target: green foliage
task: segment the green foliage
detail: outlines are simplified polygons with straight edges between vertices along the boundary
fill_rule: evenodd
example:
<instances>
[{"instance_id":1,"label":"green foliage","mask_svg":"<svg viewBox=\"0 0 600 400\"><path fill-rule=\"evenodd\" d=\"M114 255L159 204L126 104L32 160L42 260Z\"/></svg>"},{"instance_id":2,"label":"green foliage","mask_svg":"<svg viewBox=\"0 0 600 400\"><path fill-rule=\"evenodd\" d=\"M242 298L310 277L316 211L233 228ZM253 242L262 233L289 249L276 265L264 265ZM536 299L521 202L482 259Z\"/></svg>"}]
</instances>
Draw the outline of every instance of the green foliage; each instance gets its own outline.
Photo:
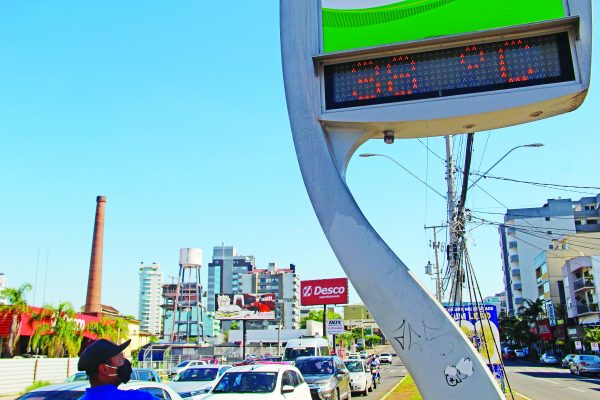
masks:
<instances>
[{"instance_id":1,"label":"green foliage","mask_svg":"<svg viewBox=\"0 0 600 400\"><path fill-rule=\"evenodd\" d=\"M91 322L87 324L85 330L90 333L96 335L99 339L102 338L114 341L119 343L129 338L129 326L127 320L122 318L103 318L97 322Z\"/></svg>"},{"instance_id":2,"label":"green foliage","mask_svg":"<svg viewBox=\"0 0 600 400\"><path fill-rule=\"evenodd\" d=\"M336 335L336 339L341 341L344 348L349 348L354 341L354 335L350 332L343 332L345 333Z\"/></svg>"},{"instance_id":3,"label":"green foliage","mask_svg":"<svg viewBox=\"0 0 600 400\"><path fill-rule=\"evenodd\" d=\"M585 329L584 342L589 343L600 343L600 328L596 327L597 328L588 328L586 327Z\"/></svg>"},{"instance_id":4,"label":"green foliage","mask_svg":"<svg viewBox=\"0 0 600 400\"><path fill-rule=\"evenodd\" d=\"M5 288L0 293L2 296L6 298L8 305L0 305L0 315L12 315L8 341L8 351L11 356L14 356L20 339L21 316L28 311L28 305L25 298L25 292L32 290L32 285L26 282L17 289L13 288Z\"/></svg>"},{"instance_id":5,"label":"green foliage","mask_svg":"<svg viewBox=\"0 0 600 400\"><path fill-rule=\"evenodd\" d=\"M50 385L52 383L49 381L35 381L34 383L26 388L23 393L27 393L33 390L46 386Z\"/></svg>"},{"instance_id":6,"label":"green foliage","mask_svg":"<svg viewBox=\"0 0 600 400\"><path fill-rule=\"evenodd\" d=\"M502 341L516 345L529 347L538 341L538 335L531 332L531 328L535 326L537 320L543 315L544 309L544 304L542 300L538 299L534 301L525 298L525 304L519 310L519 314L515 316L501 316L499 319L499 328Z\"/></svg>"},{"instance_id":7,"label":"green foliage","mask_svg":"<svg viewBox=\"0 0 600 400\"><path fill-rule=\"evenodd\" d=\"M306 326L306 321L311 320L322 322L323 320L323 310L311 310L308 316L301 318L300 323L300 328L305 330ZM327 317L328 320L337 319L342 319L341 315L332 311L328 310Z\"/></svg>"},{"instance_id":8,"label":"green foliage","mask_svg":"<svg viewBox=\"0 0 600 400\"><path fill-rule=\"evenodd\" d=\"M30 319L30 324L34 330L29 342L29 347L33 349L39 349L50 357L64 357L66 353L70 357L76 357L79 352L83 337L82 332L77 325L75 319L76 313L70 302L64 302L59 304L56 308L50 305L46 305L39 313L33 313Z\"/></svg>"},{"instance_id":9,"label":"green foliage","mask_svg":"<svg viewBox=\"0 0 600 400\"><path fill-rule=\"evenodd\" d=\"M381 342L381 337L377 335L369 335L365 337L365 342L367 346L372 348L373 347Z\"/></svg>"},{"instance_id":10,"label":"green foliage","mask_svg":"<svg viewBox=\"0 0 600 400\"><path fill-rule=\"evenodd\" d=\"M239 329L239 325L237 321L233 321L231 325L231 328L229 328L235 330Z\"/></svg>"}]
</instances>

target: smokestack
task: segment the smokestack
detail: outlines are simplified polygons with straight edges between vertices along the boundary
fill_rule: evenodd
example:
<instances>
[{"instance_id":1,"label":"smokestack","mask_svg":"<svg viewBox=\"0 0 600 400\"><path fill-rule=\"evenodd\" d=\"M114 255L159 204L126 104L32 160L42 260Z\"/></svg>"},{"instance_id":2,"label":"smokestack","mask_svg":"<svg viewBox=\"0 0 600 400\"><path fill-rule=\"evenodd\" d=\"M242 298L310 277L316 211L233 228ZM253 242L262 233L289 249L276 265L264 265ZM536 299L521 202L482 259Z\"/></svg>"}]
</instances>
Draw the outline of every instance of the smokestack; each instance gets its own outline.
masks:
<instances>
[{"instance_id":1,"label":"smokestack","mask_svg":"<svg viewBox=\"0 0 600 400\"><path fill-rule=\"evenodd\" d=\"M90 263L86 301L84 313L97 315L101 314L101 297L102 275L102 263L103 249L104 229L106 196L97 196L96 200L97 204L96 209L94 229Z\"/></svg>"}]
</instances>

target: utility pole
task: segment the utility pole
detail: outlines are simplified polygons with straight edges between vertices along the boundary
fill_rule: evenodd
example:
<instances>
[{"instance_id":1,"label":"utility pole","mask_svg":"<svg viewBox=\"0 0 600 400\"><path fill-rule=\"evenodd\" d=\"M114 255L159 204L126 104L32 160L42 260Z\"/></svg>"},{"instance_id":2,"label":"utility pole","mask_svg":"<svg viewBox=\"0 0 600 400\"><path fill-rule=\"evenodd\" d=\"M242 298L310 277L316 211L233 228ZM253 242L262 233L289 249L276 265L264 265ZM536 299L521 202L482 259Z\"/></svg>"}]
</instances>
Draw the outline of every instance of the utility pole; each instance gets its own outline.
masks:
<instances>
[{"instance_id":1,"label":"utility pole","mask_svg":"<svg viewBox=\"0 0 600 400\"><path fill-rule=\"evenodd\" d=\"M458 248L458 236L456 231L455 216L455 200L456 196L455 185L453 153L453 135L449 135L445 137L446 143L446 170L447 192L447 220L449 240L447 251L448 264L451 272L451 277L455 277L457 272L456 251ZM456 298L456 286L451 284L450 299Z\"/></svg>"},{"instance_id":2,"label":"utility pole","mask_svg":"<svg viewBox=\"0 0 600 400\"><path fill-rule=\"evenodd\" d=\"M442 244L437 240L437 235L438 229L442 229L447 227L447 225L439 225L437 226L425 226L425 229L433 229L433 233L434 237L433 243L431 245L434 250L435 255L436 281L436 299L441 303L443 299L443 287L441 279L441 274L439 260L438 252Z\"/></svg>"}]
</instances>

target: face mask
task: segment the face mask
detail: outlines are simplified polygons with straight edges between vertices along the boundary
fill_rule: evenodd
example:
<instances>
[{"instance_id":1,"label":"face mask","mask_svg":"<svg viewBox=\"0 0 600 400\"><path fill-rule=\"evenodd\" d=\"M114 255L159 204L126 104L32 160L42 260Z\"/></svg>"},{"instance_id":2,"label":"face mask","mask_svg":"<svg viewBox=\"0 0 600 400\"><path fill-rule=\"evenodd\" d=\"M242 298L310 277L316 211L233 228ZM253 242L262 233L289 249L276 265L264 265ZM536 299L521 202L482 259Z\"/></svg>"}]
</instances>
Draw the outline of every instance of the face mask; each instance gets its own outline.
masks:
<instances>
[{"instance_id":1,"label":"face mask","mask_svg":"<svg viewBox=\"0 0 600 400\"><path fill-rule=\"evenodd\" d=\"M107 365L108 366L117 370L117 373L108 375L109 376L118 376L122 383L126 383L130 380L132 372L132 367L130 361L126 359L124 359L124 364L118 367Z\"/></svg>"}]
</instances>

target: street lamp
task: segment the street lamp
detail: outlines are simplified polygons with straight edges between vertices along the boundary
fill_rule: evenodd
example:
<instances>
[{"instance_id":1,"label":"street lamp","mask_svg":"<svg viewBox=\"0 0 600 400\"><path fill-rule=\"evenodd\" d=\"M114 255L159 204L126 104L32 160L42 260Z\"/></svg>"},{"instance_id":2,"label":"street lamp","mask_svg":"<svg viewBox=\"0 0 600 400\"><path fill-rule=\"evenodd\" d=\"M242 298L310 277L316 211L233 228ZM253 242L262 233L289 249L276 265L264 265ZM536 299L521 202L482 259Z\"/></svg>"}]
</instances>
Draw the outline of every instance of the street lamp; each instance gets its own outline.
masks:
<instances>
[{"instance_id":1,"label":"street lamp","mask_svg":"<svg viewBox=\"0 0 600 400\"><path fill-rule=\"evenodd\" d=\"M545 145L541 143L534 143L532 144L520 145L512 148L503 156L491 166L488 170L481 174L480 175L475 181L471 183L468 189L471 189L478 181L484 177L498 164L513 151L519 148L532 147L542 147Z\"/></svg>"},{"instance_id":2,"label":"street lamp","mask_svg":"<svg viewBox=\"0 0 600 400\"><path fill-rule=\"evenodd\" d=\"M420 182L422 183L428 188L437 194L445 200L447 200L447 197L439 192L417 176L409 170L394 159L388 156L383 154L373 153L361 153L363 154L359 154L359 157L367 158L368 157L383 157L388 159L404 170Z\"/></svg>"}]
</instances>

